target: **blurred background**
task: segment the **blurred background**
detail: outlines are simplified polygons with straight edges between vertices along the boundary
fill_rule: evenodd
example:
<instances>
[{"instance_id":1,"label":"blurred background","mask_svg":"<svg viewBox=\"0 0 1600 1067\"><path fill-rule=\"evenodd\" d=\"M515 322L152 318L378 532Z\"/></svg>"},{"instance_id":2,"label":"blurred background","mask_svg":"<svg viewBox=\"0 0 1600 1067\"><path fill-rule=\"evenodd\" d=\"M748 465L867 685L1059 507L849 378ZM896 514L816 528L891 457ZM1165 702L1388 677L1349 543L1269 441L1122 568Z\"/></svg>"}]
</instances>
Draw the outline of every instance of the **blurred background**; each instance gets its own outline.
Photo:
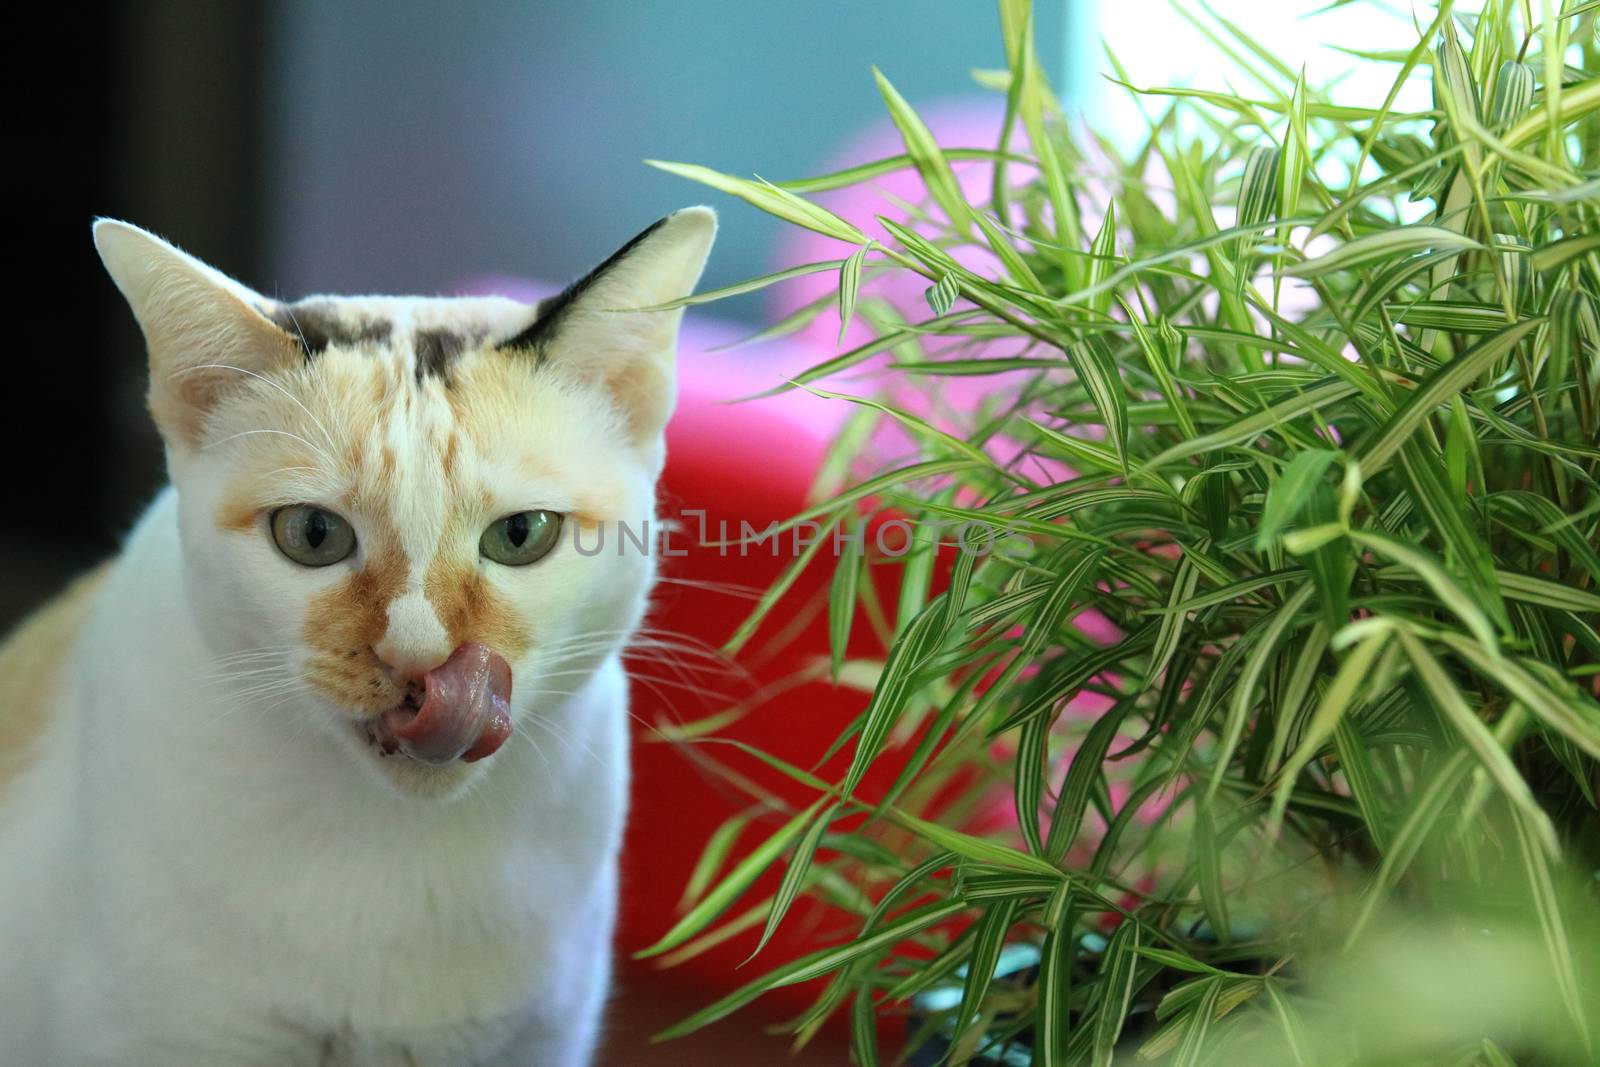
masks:
<instances>
[{"instance_id":1,"label":"blurred background","mask_svg":"<svg viewBox=\"0 0 1600 1067\"><path fill-rule=\"evenodd\" d=\"M136 4L47 6L50 84L15 87L31 106L15 108L6 176L16 244L30 266L10 389L26 408L3 422L14 503L0 519L0 629L8 626L79 568L110 552L162 481L160 445L143 410L143 343L90 245L89 222L99 214L134 220L267 294L291 297L317 291L438 293L493 274L559 283L579 274L666 211L707 198L695 186L642 165L646 157L686 160L777 179L812 173L882 113L869 65L877 62L916 105L975 91L968 68L1003 65L993 9L984 3L828 0L804 7L695 0L610 0L581 4L541 2L391 3L144 0ZM770 270L774 222L730 209L706 284L716 286ZM1040 20L1064 57L1072 18L1063 5Z\"/></svg>"},{"instance_id":2,"label":"blurred background","mask_svg":"<svg viewBox=\"0 0 1600 1067\"><path fill-rule=\"evenodd\" d=\"M818 0L803 7L708 0L603 0L582 4L473 0L461 4L146 0L136 4L50 5L36 13L47 31L28 40L46 84L18 73L5 174L14 245L29 268L9 386L24 403L1 427L14 504L0 516L0 631L58 587L67 575L111 551L162 480L160 447L143 409L143 353L137 330L94 256L87 225L98 214L134 220L268 294L292 297L316 291L442 293L494 276L558 284L580 273L650 221L684 204L708 199L723 210L723 228L705 285L724 285L781 266L774 221L641 163L647 157L681 160L779 180L835 166L844 147L884 122L869 67L877 63L919 110L986 98L968 72L1003 65L994 6L974 0ZM1162 0L1037 0L1038 48L1067 107L1115 137L1143 127L1139 110L1103 78L1102 36L1138 85L1213 82L1229 73L1194 66L1215 51ZM1216 0L1215 13L1241 20L1286 63L1326 76L1344 68L1333 42L1362 43L1374 9L1356 4L1306 30L1299 17L1327 5L1318 0ZM708 308L713 317L751 323L763 314L758 296Z\"/></svg>"},{"instance_id":3,"label":"blurred background","mask_svg":"<svg viewBox=\"0 0 1600 1067\"><path fill-rule=\"evenodd\" d=\"M1004 66L994 5L973 0L817 0L804 6L703 0L598 0L588 3L393 0L387 3L146 0L94 8L55 5L37 14L48 30L26 43L50 79L14 85L7 183L17 261L26 266L8 382L12 413L1 423L12 504L0 514L0 632L61 586L71 573L110 553L163 480L161 448L144 410L143 342L90 245L89 222L99 214L125 218L151 229L267 294L291 298L316 291L434 293L516 279L551 288L583 272L656 217L701 200L721 208L724 227L704 286L717 287L790 264L777 224L749 208L642 165L647 157L691 162L777 180L830 170L885 128L873 63L925 114L996 99L973 83L970 70ZM1136 85L1217 83L1227 72L1197 68L1202 35L1160 0L1036 0L1039 52L1068 110L1120 140L1144 129L1141 111L1104 78L1103 36ZM1326 0L1217 0L1218 15L1245 19L1281 62L1326 77L1343 69L1329 39L1361 44L1373 9L1341 10L1310 34L1297 19ZM706 1002L700 991L628 1004L630 1035L647 1034ZM695 312L747 330L768 312L755 295ZM615 1063L705 1062L705 1048L647 1054L625 1042L611 1051ZM1386 84L1356 87L1378 102ZM728 1063L757 1062L729 1047ZM842 1062L834 1049L813 1062Z\"/></svg>"}]
</instances>

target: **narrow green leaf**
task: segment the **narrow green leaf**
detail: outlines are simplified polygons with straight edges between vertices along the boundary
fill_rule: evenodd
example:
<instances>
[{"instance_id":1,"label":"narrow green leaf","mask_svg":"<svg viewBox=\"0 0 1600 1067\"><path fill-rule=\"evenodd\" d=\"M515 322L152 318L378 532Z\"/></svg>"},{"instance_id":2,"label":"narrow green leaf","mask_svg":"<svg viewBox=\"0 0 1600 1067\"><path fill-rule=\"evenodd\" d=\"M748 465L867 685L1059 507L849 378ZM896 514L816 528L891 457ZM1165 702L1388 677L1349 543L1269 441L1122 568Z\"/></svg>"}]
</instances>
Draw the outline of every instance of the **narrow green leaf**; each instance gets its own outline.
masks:
<instances>
[{"instance_id":1,"label":"narrow green leaf","mask_svg":"<svg viewBox=\"0 0 1600 1067\"><path fill-rule=\"evenodd\" d=\"M901 135L907 150L929 192L958 232L969 229L972 212L940 146L916 112L894 87L878 68L873 66L873 74L891 117Z\"/></svg>"},{"instance_id":2,"label":"narrow green leaf","mask_svg":"<svg viewBox=\"0 0 1600 1067\"><path fill-rule=\"evenodd\" d=\"M1498 648L1498 638L1494 627L1477 603L1429 554L1389 536L1370 531L1351 531L1349 536L1357 543L1391 559L1417 574L1452 612L1465 624L1476 640L1492 653Z\"/></svg>"},{"instance_id":3,"label":"narrow green leaf","mask_svg":"<svg viewBox=\"0 0 1600 1067\"><path fill-rule=\"evenodd\" d=\"M1384 305L1384 310L1398 325L1460 333L1480 334L1496 332L1506 325L1504 309L1494 305L1457 301L1416 301L1408 303L1392 303Z\"/></svg>"},{"instance_id":4,"label":"narrow green leaf","mask_svg":"<svg viewBox=\"0 0 1600 1067\"><path fill-rule=\"evenodd\" d=\"M1285 1041L1296 1064L1304 1066L1311 1063L1311 1040L1300 1014L1280 987L1279 981L1268 980L1264 986L1264 992L1283 1033Z\"/></svg>"},{"instance_id":5,"label":"narrow green leaf","mask_svg":"<svg viewBox=\"0 0 1600 1067\"><path fill-rule=\"evenodd\" d=\"M841 786L841 795L850 798L882 748L894 723L905 708L907 701L919 682L921 669L947 636L940 627L944 617L944 604L941 597L924 606L896 639L862 718L862 726L850 767Z\"/></svg>"},{"instance_id":6,"label":"narrow green leaf","mask_svg":"<svg viewBox=\"0 0 1600 1067\"><path fill-rule=\"evenodd\" d=\"M1510 802L1521 811L1528 825L1536 831L1540 842L1552 856L1559 854L1559 846L1554 827L1533 796L1525 780L1485 724L1471 710L1454 682L1422 643L1402 629L1398 636L1429 697L1464 741L1487 773Z\"/></svg>"},{"instance_id":7,"label":"narrow green leaf","mask_svg":"<svg viewBox=\"0 0 1600 1067\"><path fill-rule=\"evenodd\" d=\"M1392 838L1390 814L1382 799L1380 788L1383 778L1371 748L1362 737L1350 715L1341 717L1334 729L1333 738L1340 769L1360 812L1366 831L1380 852L1386 851Z\"/></svg>"},{"instance_id":8,"label":"narrow green leaf","mask_svg":"<svg viewBox=\"0 0 1600 1067\"><path fill-rule=\"evenodd\" d=\"M1543 323L1544 319L1525 319L1486 339L1442 367L1420 384L1382 427L1362 443L1358 458L1363 474L1369 478L1380 469L1407 438L1414 433L1427 417L1476 380L1488 369L1511 352L1522 339Z\"/></svg>"},{"instance_id":9,"label":"narrow green leaf","mask_svg":"<svg viewBox=\"0 0 1600 1067\"><path fill-rule=\"evenodd\" d=\"M832 191L864 183L888 174L914 167L915 163L909 155L899 154L816 176L772 183L783 189L803 195ZM1011 162L1029 162L1024 156L999 152L986 148L945 147L941 149L948 160L1000 163Z\"/></svg>"},{"instance_id":10,"label":"narrow green leaf","mask_svg":"<svg viewBox=\"0 0 1600 1067\"><path fill-rule=\"evenodd\" d=\"M956 1015L958 1030L965 1030L979 1014L992 982L1001 951L1011 930L1018 909L1018 898L1011 897L999 900L989 907L978 922L960 1003Z\"/></svg>"},{"instance_id":11,"label":"narrow green leaf","mask_svg":"<svg viewBox=\"0 0 1600 1067\"><path fill-rule=\"evenodd\" d=\"M757 813L758 809L738 812L721 823L708 839L686 884L680 907L684 909L691 907L701 896L728 856L739 835Z\"/></svg>"},{"instance_id":12,"label":"narrow green leaf","mask_svg":"<svg viewBox=\"0 0 1600 1067\"><path fill-rule=\"evenodd\" d=\"M1269 824L1274 830L1279 826L1299 773L1321 748L1341 719L1355 702L1357 693L1369 679L1369 671L1378 654L1390 638L1389 630L1378 630L1363 639L1343 661L1309 722L1297 747L1280 773L1278 788L1274 798Z\"/></svg>"},{"instance_id":13,"label":"narrow green leaf","mask_svg":"<svg viewBox=\"0 0 1600 1067\"><path fill-rule=\"evenodd\" d=\"M1409 868L1428 835L1437 829L1451 800L1457 793L1471 765L1471 755L1461 748L1448 758L1423 788L1412 794L1408 813L1395 833L1390 846L1384 853L1377 870L1370 880L1360 909L1347 934L1346 948L1356 942L1392 889Z\"/></svg>"},{"instance_id":14,"label":"narrow green leaf","mask_svg":"<svg viewBox=\"0 0 1600 1067\"><path fill-rule=\"evenodd\" d=\"M819 842L831 824L838 808L836 803L819 811L796 843L783 879L777 892L758 943L745 962L755 957L768 943L804 884Z\"/></svg>"},{"instance_id":15,"label":"narrow green leaf","mask_svg":"<svg viewBox=\"0 0 1600 1067\"><path fill-rule=\"evenodd\" d=\"M1592 1053L1595 1045L1588 1024L1588 1010L1584 1005L1593 1003L1585 996L1578 972L1548 857L1537 845L1544 840L1544 830L1533 822L1525 810L1519 809L1513 824L1539 923L1565 1007L1586 1049Z\"/></svg>"},{"instance_id":16,"label":"narrow green leaf","mask_svg":"<svg viewBox=\"0 0 1600 1067\"><path fill-rule=\"evenodd\" d=\"M1600 759L1600 706L1574 691L1563 694L1552 689L1511 659L1498 655L1467 636L1446 631L1436 635L1439 641L1451 647L1457 654L1523 704L1547 726L1569 739L1594 758Z\"/></svg>"},{"instance_id":17,"label":"narrow green leaf","mask_svg":"<svg viewBox=\"0 0 1600 1067\"><path fill-rule=\"evenodd\" d=\"M1045 907L1044 921L1047 931L1042 945L1038 972L1033 1049L1037 1067L1068 1067L1072 1058L1069 1050L1073 956L1075 944L1074 892L1068 885L1061 885Z\"/></svg>"},{"instance_id":18,"label":"narrow green leaf","mask_svg":"<svg viewBox=\"0 0 1600 1067\"><path fill-rule=\"evenodd\" d=\"M966 909L967 905L959 901L942 901L915 909L904 914L894 922L858 939L814 952L773 970L680 1022L655 1035L652 1040L658 1042L682 1037L729 1015L769 990L808 981L826 974L848 963L894 945L927 928L949 921Z\"/></svg>"},{"instance_id":19,"label":"narrow green leaf","mask_svg":"<svg viewBox=\"0 0 1600 1067\"><path fill-rule=\"evenodd\" d=\"M751 612L724 644L723 651L729 656L736 654L750 639L773 609L820 552L822 546L829 541L833 528L841 517L836 514L827 521L801 552L763 594ZM780 524L771 534L777 538L786 527Z\"/></svg>"},{"instance_id":20,"label":"narrow green leaf","mask_svg":"<svg viewBox=\"0 0 1600 1067\"><path fill-rule=\"evenodd\" d=\"M1087 287L1092 294L1087 301L1088 308L1096 315L1103 315L1108 308L1112 295L1110 288L1105 285L1117 266L1116 247L1117 239L1115 202L1108 202L1101 227L1090 247L1090 260Z\"/></svg>"},{"instance_id":21,"label":"narrow green leaf","mask_svg":"<svg viewBox=\"0 0 1600 1067\"><path fill-rule=\"evenodd\" d=\"M741 861L687 914L665 935L654 944L635 953L634 959L643 959L660 955L684 943L707 926L741 895L789 846L806 829L824 802L818 800L795 816Z\"/></svg>"},{"instance_id":22,"label":"narrow green leaf","mask_svg":"<svg viewBox=\"0 0 1600 1067\"><path fill-rule=\"evenodd\" d=\"M796 266L716 289L691 294L678 299L637 309L623 309L628 311L641 310L653 311L666 310L708 303L759 290L783 281L841 268L847 261L843 260L831 260Z\"/></svg>"},{"instance_id":23,"label":"narrow green leaf","mask_svg":"<svg viewBox=\"0 0 1600 1067\"><path fill-rule=\"evenodd\" d=\"M1140 947L1138 923L1124 921L1116 929L1109 941L1100 965L1101 984L1093 1018L1093 1041L1091 1067L1111 1067L1117 1042L1126 1023L1132 999Z\"/></svg>"},{"instance_id":24,"label":"narrow green leaf","mask_svg":"<svg viewBox=\"0 0 1600 1067\"><path fill-rule=\"evenodd\" d=\"M1269 488L1256 538L1257 551L1264 551L1282 530L1295 520L1328 467L1338 458L1338 454L1332 451L1317 449L1299 453L1290 461Z\"/></svg>"},{"instance_id":25,"label":"narrow green leaf","mask_svg":"<svg viewBox=\"0 0 1600 1067\"><path fill-rule=\"evenodd\" d=\"M1015 758L1014 793L1015 806L1020 831L1029 850L1038 856L1046 852L1039 828L1039 806L1044 792L1043 777L1048 755L1049 736L1055 720L1054 715L1037 715L1024 722L1018 738Z\"/></svg>"},{"instance_id":26,"label":"narrow green leaf","mask_svg":"<svg viewBox=\"0 0 1600 1067\"><path fill-rule=\"evenodd\" d=\"M838 288L838 310L840 325L837 343L842 346L855 312L861 276L862 265L873 246L873 242L867 242L843 261L840 268Z\"/></svg>"},{"instance_id":27,"label":"narrow green leaf","mask_svg":"<svg viewBox=\"0 0 1600 1067\"><path fill-rule=\"evenodd\" d=\"M1252 641L1251 651L1246 659L1244 669L1234 687L1230 711L1217 746L1212 773L1204 798L1208 804L1215 796L1224 776L1232 762L1234 753L1244 732L1257 687L1284 636L1310 601L1316 587L1306 582L1285 599L1282 605L1260 629L1260 634L1252 639L1257 629L1253 629L1241 640Z\"/></svg>"},{"instance_id":28,"label":"narrow green leaf","mask_svg":"<svg viewBox=\"0 0 1600 1067\"><path fill-rule=\"evenodd\" d=\"M1126 705L1120 704L1096 720L1081 742L1068 768L1055 809L1052 813L1044 854L1052 863L1060 863L1073 842L1077 839L1093 788L1101 779L1105 758L1126 714Z\"/></svg>"},{"instance_id":29,"label":"narrow green leaf","mask_svg":"<svg viewBox=\"0 0 1600 1067\"><path fill-rule=\"evenodd\" d=\"M1460 252L1482 249L1481 243L1454 231L1435 226L1413 225L1384 230L1355 239L1324 255L1290 266L1286 273L1304 278L1317 278L1336 271L1354 269L1379 261L1391 261L1400 255L1431 250L1436 251L1448 250Z\"/></svg>"},{"instance_id":30,"label":"narrow green leaf","mask_svg":"<svg viewBox=\"0 0 1600 1067\"><path fill-rule=\"evenodd\" d=\"M1544 273L1564 267L1573 260L1600 250L1600 233L1585 233L1567 237L1540 247L1533 251L1531 258L1531 268L1536 272Z\"/></svg>"},{"instance_id":31,"label":"narrow green leaf","mask_svg":"<svg viewBox=\"0 0 1600 1067\"><path fill-rule=\"evenodd\" d=\"M864 523L860 518L851 519L844 550L836 555L835 569L830 583L829 602L829 639L831 676L836 685L847 652L857 603L862 560L865 551L854 546L863 545Z\"/></svg>"},{"instance_id":32,"label":"narrow green leaf","mask_svg":"<svg viewBox=\"0 0 1600 1067\"><path fill-rule=\"evenodd\" d=\"M865 234L849 223L823 208L795 194L764 181L738 178L698 165L646 159L647 165L700 183L737 197L768 213L793 224L853 245L864 245L868 240Z\"/></svg>"},{"instance_id":33,"label":"narrow green leaf","mask_svg":"<svg viewBox=\"0 0 1600 1067\"><path fill-rule=\"evenodd\" d=\"M1115 359L1105 341L1096 335L1069 346L1065 350L1079 380L1089 394L1123 471L1127 471L1128 429L1127 406Z\"/></svg>"},{"instance_id":34,"label":"narrow green leaf","mask_svg":"<svg viewBox=\"0 0 1600 1067\"><path fill-rule=\"evenodd\" d=\"M1153 472L1162 466L1180 459L1242 443L1282 426L1294 418L1345 399L1355 394L1356 387L1345 382L1326 382L1240 419L1223 428L1172 446L1146 461L1139 469L1140 474Z\"/></svg>"},{"instance_id":35,"label":"narrow green leaf","mask_svg":"<svg viewBox=\"0 0 1600 1067\"><path fill-rule=\"evenodd\" d=\"M887 814L893 821L932 844L968 859L1002 868L1042 874L1064 880L1067 876L1054 865L1045 860L997 842L978 837L922 819L903 811L891 809Z\"/></svg>"},{"instance_id":36,"label":"narrow green leaf","mask_svg":"<svg viewBox=\"0 0 1600 1067\"><path fill-rule=\"evenodd\" d=\"M1535 87L1535 75L1533 69L1525 63L1509 60L1502 64L1496 77L1494 96L1488 119L1491 128L1497 131L1504 130L1528 111L1532 104Z\"/></svg>"},{"instance_id":37,"label":"narrow green leaf","mask_svg":"<svg viewBox=\"0 0 1600 1067\"><path fill-rule=\"evenodd\" d=\"M1202 798L1195 806L1191 856L1193 865L1191 869L1200 894L1203 909L1211 928L1211 936L1224 945L1232 941L1232 930L1227 893L1222 874L1222 844L1215 826L1210 805Z\"/></svg>"},{"instance_id":38,"label":"narrow green leaf","mask_svg":"<svg viewBox=\"0 0 1600 1067\"><path fill-rule=\"evenodd\" d=\"M1273 219L1280 193L1276 187L1281 151L1274 145L1257 145L1248 153L1241 178L1238 197L1237 220L1240 226L1252 226Z\"/></svg>"},{"instance_id":39,"label":"narrow green leaf","mask_svg":"<svg viewBox=\"0 0 1600 1067\"><path fill-rule=\"evenodd\" d=\"M1218 1013L1218 1003L1225 987L1220 979L1206 979L1204 991L1195 1007L1190 1013L1180 1042L1171 1062L1174 1067L1197 1067L1207 1047L1207 1040Z\"/></svg>"},{"instance_id":40,"label":"narrow green leaf","mask_svg":"<svg viewBox=\"0 0 1600 1067\"><path fill-rule=\"evenodd\" d=\"M1155 646L1143 683L1145 689L1153 688L1177 651L1187 619L1184 612L1169 610L1161 618ZM1168 609L1191 600L1200 575L1187 553L1179 562L1169 594Z\"/></svg>"},{"instance_id":41,"label":"narrow green leaf","mask_svg":"<svg viewBox=\"0 0 1600 1067\"><path fill-rule=\"evenodd\" d=\"M871 987L867 985L858 986L852 1001L851 1016L851 1051L857 1067L880 1067L876 1022L876 1007L873 1001Z\"/></svg>"}]
</instances>

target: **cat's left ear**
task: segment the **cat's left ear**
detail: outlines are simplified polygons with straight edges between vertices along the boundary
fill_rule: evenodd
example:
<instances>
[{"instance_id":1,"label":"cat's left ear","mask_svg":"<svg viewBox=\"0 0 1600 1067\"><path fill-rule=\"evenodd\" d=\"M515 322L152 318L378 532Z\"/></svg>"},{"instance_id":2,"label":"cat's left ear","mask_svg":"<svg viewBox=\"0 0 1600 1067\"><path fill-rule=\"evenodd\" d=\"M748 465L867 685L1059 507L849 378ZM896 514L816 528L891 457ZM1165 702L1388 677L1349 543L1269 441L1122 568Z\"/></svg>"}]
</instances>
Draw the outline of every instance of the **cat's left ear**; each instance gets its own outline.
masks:
<instances>
[{"instance_id":1,"label":"cat's left ear","mask_svg":"<svg viewBox=\"0 0 1600 1067\"><path fill-rule=\"evenodd\" d=\"M294 337L263 313L273 302L150 233L125 222L101 218L93 227L94 243L109 274L126 299L146 338L150 368L149 408L168 445L191 448L199 443L207 414L229 390L244 386L249 378L296 366L304 354Z\"/></svg>"},{"instance_id":2,"label":"cat's left ear","mask_svg":"<svg viewBox=\"0 0 1600 1067\"><path fill-rule=\"evenodd\" d=\"M638 310L675 302L691 294L702 273L717 229L715 213L708 207L690 207L665 217L632 239L606 261L558 295L538 304L534 323L497 347L509 352L526 353L543 365L560 366L579 377L603 384L626 417L635 443L648 446L659 437L672 411L676 397L675 350L683 309Z\"/></svg>"}]
</instances>

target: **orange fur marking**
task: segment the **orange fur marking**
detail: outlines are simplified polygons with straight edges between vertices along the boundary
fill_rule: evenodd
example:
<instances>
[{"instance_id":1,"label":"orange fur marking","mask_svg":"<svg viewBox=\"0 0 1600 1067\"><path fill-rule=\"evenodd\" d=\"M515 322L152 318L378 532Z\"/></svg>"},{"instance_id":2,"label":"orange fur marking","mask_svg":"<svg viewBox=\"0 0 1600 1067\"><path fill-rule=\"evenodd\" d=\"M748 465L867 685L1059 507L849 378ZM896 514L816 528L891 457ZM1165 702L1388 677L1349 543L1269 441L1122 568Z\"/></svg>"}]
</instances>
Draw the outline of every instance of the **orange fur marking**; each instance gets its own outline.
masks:
<instances>
[{"instance_id":1,"label":"orange fur marking","mask_svg":"<svg viewBox=\"0 0 1600 1067\"><path fill-rule=\"evenodd\" d=\"M371 647L381 640L387 628L389 605L404 590L408 563L399 548L391 544L381 546L370 554L368 565L312 600L303 631L304 640L316 652L306 671L307 679L335 701L349 707L377 710L393 706L402 694L387 678Z\"/></svg>"},{"instance_id":2,"label":"orange fur marking","mask_svg":"<svg viewBox=\"0 0 1600 1067\"><path fill-rule=\"evenodd\" d=\"M456 474L456 465L459 452L460 436L459 431L452 429L442 451L442 471L447 480L454 481Z\"/></svg>"},{"instance_id":3,"label":"orange fur marking","mask_svg":"<svg viewBox=\"0 0 1600 1067\"><path fill-rule=\"evenodd\" d=\"M230 498L224 500L219 507L217 520L219 527L224 530L243 533L252 531L256 529L261 509L247 502Z\"/></svg>"},{"instance_id":4,"label":"orange fur marking","mask_svg":"<svg viewBox=\"0 0 1600 1067\"><path fill-rule=\"evenodd\" d=\"M424 578L424 595L433 606L454 647L470 641L481 642L514 663L525 653L531 641L526 624L496 591L475 561L437 559Z\"/></svg>"},{"instance_id":5,"label":"orange fur marking","mask_svg":"<svg viewBox=\"0 0 1600 1067\"><path fill-rule=\"evenodd\" d=\"M526 623L492 586L478 559L474 531L468 527L474 516L471 509L458 507L453 511L442 532L439 546L423 582L423 591L455 648L470 640L483 643L514 663L525 653L532 641ZM480 491L476 512L487 513L492 500L486 491Z\"/></svg>"},{"instance_id":6,"label":"orange fur marking","mask_svg":"<svg viewBox=\"0 0 1600 1067\"><path fill-rule=\"evenodd\" d=\"M109 571L109 564L103 564L75 580L68 588L25 621L0 648L0 676L6 680L8 699L0 707L0 786L27 763L28 751L48 720L58 669L85 621L95 597Z\"/></svg>"}]
</instances>

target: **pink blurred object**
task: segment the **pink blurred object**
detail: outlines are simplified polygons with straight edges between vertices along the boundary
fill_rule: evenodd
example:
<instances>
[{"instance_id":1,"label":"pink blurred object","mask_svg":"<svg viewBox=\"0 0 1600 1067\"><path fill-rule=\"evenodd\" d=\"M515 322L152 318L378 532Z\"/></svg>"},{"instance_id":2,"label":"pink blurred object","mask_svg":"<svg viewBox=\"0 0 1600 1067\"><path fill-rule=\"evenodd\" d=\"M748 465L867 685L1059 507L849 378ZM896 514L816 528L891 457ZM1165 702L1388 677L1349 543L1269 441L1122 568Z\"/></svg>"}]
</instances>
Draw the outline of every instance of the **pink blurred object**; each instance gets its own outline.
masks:
<instances>
[{"instance_id":1,"label":"pink blurred object","mask_svg":"<svg viewBox=\"0 0 1600 1067\"><path fill-rule=\"evenodd\" d=\"M986 398L1004 399L1029 379L1028 371L966 376L883 373L897 358L892 351L877 354L823 384L838 391L874 396L960 436ZM816 200L879 241L893 243L879 219L884 218L930 236L936 227L915 218L905 205L919 205L938 212L918 172L908 166L865 183L816 195ZM862 281L857 315L840 339L838 315L826 310L794 335L831 355L867 344L877 336L859 309L876 299L887 304L903 319L920 322L933 314L925 296L930 281L909 270L895 268ZM983 98L948 101L922 110L922 117L941 146L993 148L1005 114L998 100ZM985 340L928 336L920 339L924 353L935 357L1000 359L1020 356L1055 357L1058 350L1021 336ZM886 118L854 139L826 168L841 169L904 153L903 141L892 123ZM852 245L792 227L779 244L776 265L786 266L846 257L854 251ZM771 288L769 300L775 318L786 316L825 296L837 286L837 276L822 271ZM958 263L982 277L1007 282L1004 267L974 226L972 240L946 249ZM915 445L905 428L886 419L871 438L861 474L888 458L907 454ZM963 193L972 204L988 203L995 169L989 161L957 161L950 163ZM1044 484L1072 477L1067 467L1032 455L1018 471ZM1013 439L997 436L986 443L985 451L1001 465L1017 461L1023 447ZM1007 184L1017 190L1037 175L1033 167L1014 162L1006 168ZM1003 228L1020 231L1025 219L1014 201L1009 219L999 220ZM1012 150L1026 152L1026 135L1019 122L1012 132ZM971 309L971 303L958 299L951 310Z\"/></svg>"},{"instance_id":2,"label":"pink blurred object","mask_svg":"<svg viewBox=\"0 0 1600 1067\"><path fill-rule=\"evenodd\" d=\"M815 195L814 199L882 243L893 242L878 220L879 215L923 233L928 227L912 220L901 204L920 205L930 200L926 187L915 168L906 167L859 185ZM1004 107L988 98L947 101L924 110L922 116L941 146L991 148L997 143ZM839 170L904 153L904 146L896 127L886 118L853 139L839 154L828 161L825 171ZM861 295L881 297L910 319L919 319L930 313L923 294L930 283L909 271L897 271L863 286ZM790 228L778 246L776 260L784 266L847 257L855 247L808 231ZM837 278L821 272L769 290L774 319L785 317L834 289ZM965 196L973 203L987 202L994 172L990 162L953 161L951 165ZM1000 261L985 247L963 246L952 251L956 259L974 272L999 281L1005 277ZM823 349L833 349L839 340L839 318L826 312L797 334ZM841 351L870 342L876 334L859 320L846 331ZM1033 176L1033 168L1013 163L1007 171L1011 186L1018 186ZM1008 341L985 346L985 355L1014 355L1021 345ZM1026 150L1026 137L1019 125L1013 132L1013 145ZM1020 228L1020 212L1005 224Z\"/></svg>"}]
</instances>

